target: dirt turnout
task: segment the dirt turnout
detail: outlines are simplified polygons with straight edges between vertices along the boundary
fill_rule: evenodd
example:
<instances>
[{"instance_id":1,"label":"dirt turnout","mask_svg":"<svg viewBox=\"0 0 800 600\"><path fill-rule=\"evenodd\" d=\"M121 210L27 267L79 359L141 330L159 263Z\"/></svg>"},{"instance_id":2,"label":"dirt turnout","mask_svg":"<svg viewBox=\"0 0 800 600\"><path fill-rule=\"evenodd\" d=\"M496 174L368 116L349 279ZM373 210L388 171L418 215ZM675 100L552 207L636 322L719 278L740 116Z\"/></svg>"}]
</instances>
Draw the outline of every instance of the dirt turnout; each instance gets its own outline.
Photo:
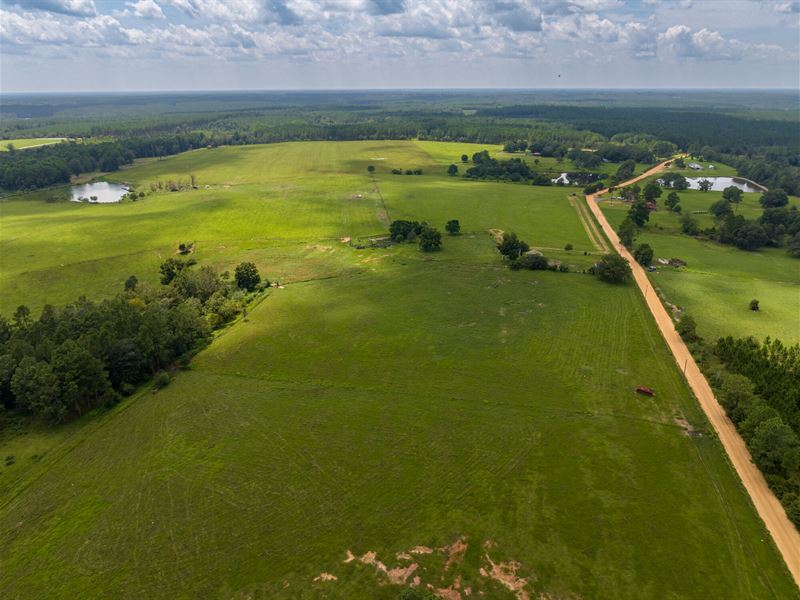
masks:
<instances>
[{"instance_id":1,"label":"dirt turnout","mask_svg":"<svg viewBox=\"0 0 800 600\"><path fill-rule=\"evenodd\" d=\"M679 367L684 371L687 380L708 419L718 435L727 454L784 559L796 583L800 586L800 535L788 518L781 504L769 488L762 474L753 463L744 442L716 399L710 386L697 365L684 342L675 329L673 321L655 293L649 294L650 283L644 270L633 258L629 251L621 244L617 235L604 216L596 200L607 189L585 197L588 205L614 247L630 263L636 283L645 297L646 302ZM616 186L621 188L664 170L669 161L665 161L639 176Z\"/></svg>"}]
</instances>

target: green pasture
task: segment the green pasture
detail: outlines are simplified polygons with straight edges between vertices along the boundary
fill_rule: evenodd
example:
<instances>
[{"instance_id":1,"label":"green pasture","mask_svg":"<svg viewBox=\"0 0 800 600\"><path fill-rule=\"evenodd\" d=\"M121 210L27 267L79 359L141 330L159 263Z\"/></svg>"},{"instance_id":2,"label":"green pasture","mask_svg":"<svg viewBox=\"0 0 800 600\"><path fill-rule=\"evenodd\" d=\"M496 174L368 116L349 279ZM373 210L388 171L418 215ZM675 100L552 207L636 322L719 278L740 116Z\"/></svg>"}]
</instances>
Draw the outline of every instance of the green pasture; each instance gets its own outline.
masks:
<instances>
[{"instance_id":1,"label":"green pasture","mask_svg":"<svg viewBox=\"0 0 800 600\"><path fill-rule=\"evenodd\" d=\"M634 287L608 287L583 274L513 273L499 266L489 240L462 236L428 262L410 246L372 251L348 249L353 261L366 260L367 271L290 285L272 295L203 354L163 392L135 397L105 419L55 446L0 501L0 585L13 597L307 597L394 598L401 588L368 564L344 563L348 549L359 557L373 550L388 569L417 562L421 583L446 588L456 580L492 598L513 595L479 573L488 561L516 561L530 593L587 597L792 597L795 591L714 437L688 437L675 418L684 418L702 430L706 426ZM469 549L445 568L447 554L437 552L409 560L395 556L418 546L445 547L463 537ZM643 382L658 390L657 399L642 399L632 389ZM337 581L313 582L323 572L337 576Z\"/></svg>"},{"instance_id":2,"label":"green pasture","mask_svg":"<svg viewBox=\"0 0 800 600\"><path fill-rule=\"evenodd\" d=\"M8 145L13 145L14 149L18 150L53 144L63 141L66 138L20 138L16 139L6 139L0 140L0 152L9 151Z\"/></svg>"},{"instance_id":3,"label":"green pasture","mask_svg":"<svg viewBox=\"0 0 800 600\"><path fill-rule=\"evenodd\" d=\"M789 257L783 248L763 248L752 253L712 242L693 239L680 233L679 216L663 209L663 197L658 201L662 209L652 214L647 226L638 236L636 243L648 243L654 248L656 258L681 258L688 266L678 269L659 266L657 272L648 274L654 286L660 289L667 301L685 310L696 319L700 334L711 340L728 335L778 338L788 343L800 343L800 261ZM692 214L701 229L714 226L713 216L705 212L711 204L721 198L721 192L704 192L687 190L679 193L683 212ZM762 211L758 201L760 194L746 193L736 212L750 219L756 219ZM601 205L611 224L616 228L626 216L628 204L606 201ZM758 298L761 310L757 312L749 311L749 301ZM793 197L792 203L800 202Z\"/></svg>"},{"instance_id":4,"label":"green pasture","mask_svg":"<svg viewBox=\"0 0 800 600\"><path fill-rule=\"evenodd\" d=\"M513 562L530 598L794 598L796 588L676 366L635 286L609 286L584 273L515 272L502 265L487 229L509 230L579 270L592 263L594 250L566 189L466 181L445 174L449 153L460 155L463 144L436 146L413 142L291 143L199 151L133 167L117 176L145 189L151 181L195 175L200 189L157 193L120 206L47 203L37 196L0 203L0 297L5 314L18 305L62 304L82 294L98 299L115 293L130 273L155 283L158 265L182 241L198 241L195 259L223 270L250 259L269 277L284 284L223 333L162 391L144 390L111 410L55 430L39 424L0 431L0 455L16 458L0 465L0 590L9 598L340 598L392 600L419 576L419 587L470 589L472 597L519 598L485 573ZM442 251L422 255L413 244L358 249L354 243L385 232L389 218L424 219L440 227L451 217L462 221L463 234L445 237ZM423 176L393 176L391 168L423 168ZM635 395L638 384L656 389L655 399Z\"/></svg>"},{"instance_id":5,"label":"green pasture","mask_svg":"<svg viewBox=\"0 0 800 600\"><path fill-rule=\"evenodd\" d=\"M200 189L153 193L138 201L103 205L43 201L57 192L43 191L0 202L0 256L0 314L10 314L21 302L36 310L46 303L62 305L84 294L97 298L116 294L127 276L135 273L141 280L157 282L158 265L174 253L178 243L196 241L197 258L224 269L232 269L245 251L281 279L296 278L297 262L310 253L305 247L321 240L336 247L340 239L386 235L389 221L398 218L427 220L442 229L448 219L460 218L464 230L484 235L491 228L516 231L533 246L560 249L569 241L577 252L593 250L575 210L567 202L568 189L469 181L446 175L444 166L413 142L352 142L344 143L298 143L195 150L163 161L149 161L115 174L114 179L131 183L147 191L151 182L188 179L193 174ZM423 168L423 176L391 175L392 168ZM469 151L469 144L445 144L447 152ZM366 172L371 163L377 168L374 179Z\"/></svg>"}]
</instances>

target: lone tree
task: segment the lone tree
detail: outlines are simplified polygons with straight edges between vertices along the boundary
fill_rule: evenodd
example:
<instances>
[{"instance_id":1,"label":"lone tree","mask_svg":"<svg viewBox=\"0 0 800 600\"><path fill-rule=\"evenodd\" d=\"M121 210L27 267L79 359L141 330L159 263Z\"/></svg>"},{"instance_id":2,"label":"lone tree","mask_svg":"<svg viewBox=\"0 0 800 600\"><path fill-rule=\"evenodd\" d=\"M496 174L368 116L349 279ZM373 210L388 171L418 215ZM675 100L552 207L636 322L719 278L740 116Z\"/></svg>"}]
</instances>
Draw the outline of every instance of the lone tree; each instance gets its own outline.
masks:
<instances>
[{"instance_id":1,"label":"lone tree","mask_svg":"<svg viewBox=\"0 0 800 600\"><path fill-rule=\"evenodd\" d=\"M461 157L461 162L463 163L467 163L469 160L469 158L467 154L462 154Z\"/></svg>"},{"instance_id":2,"label":"lone tree","mask_svg":"<svg viewBox=\"0 0 800 600\"><path fill-rule=\"evenodd\" d=\"M504 233L501 240L497 245L498 250L502 255L514 260L530 250L529 244L519 239L516 234L517 233Z\"/></svg>"},{"instance_id":3,"label":"lone tree","mask_svg":"<svg viewBox=\"0 0 800 600\"><path fill-rule=\"evenodd\" d=\"M564 250L569 252L569 251L573 250L573 246L571 243L567 243L564 247Z\"/></svg>"},{"instance_id":4,"label":"lone tree","mask_svg":"<svg viewBox=\"0 0 800 600\"><path fill-rule=\"evenodd\" d=\"M722 193L722 197L729 202L736 204L740 203L743 197L743 193L741 189L736 186L731 185L725 188Z\"/></svg>"},{"instance_id":5,"label":"lone tree","mask_svg":"<svg viewBox=\"0 0 800 600\"><path fill-rule=\"evenodd\" d=\"M727 217L728 215L732 215L732 208L730 202L726 200L722 199L716 202L715 202L709 207L709 211L713 214L716 219L721 219Z\"/></svg>"},{"instance_id":6,"label":"lone tree","mask_svg":"<svg viewBox=\"0 0 800 600\"><path fill-rule=\"evenodd\" d=\"M124 288L126 292L130 292L135 291L138 284L138 279L135 275L131 275L125 280Z\"/></svg>"},{"instance_id":7,"label":"lone tree","mask_svg":"<svg viewBox=\"0 0 800 600\"><path fill-rule=\"evenodd\" d=\"M650 210L648 209L646 201L641 199L633 202L629 210L628 217L639 227L643 227L649 219L650 214Z\"/></svg>"},{"instance_id":8,"label":"lone tree","mask_svg":"<svg viewBox=\"0 0 800 600\"><path fill-rule=\"evenodd\" d=\"M644 189L643 194L646 200L651 202L655 202L662 194L662 190L661 186L654 182L650 182Z\"/></svg>"},{"instance_id":9,"label":"lone tree","mask_svg":"<svg viewBox=\"0 0 800 600\"><path fill-rule=\"evenodd\" d=\"M779 188L772 189L763 193L760 199L760 202L763 208L779 208L788 205L788 196L787 192Z\"/></svg>"},{"instance_id":10,"label":"lone tree","mask_svg":"<svg viewBox=\"0 0 800 600\"><path fill-rule=\"evenodd\" d=\"M241 262L235 269L234 275L237 286L238 287L247 291L253 291L260 282L261 278L255 264L251 262Z\"/></svg>"},{"instance_id":11,"label":"lone tree","mask_svg":"<svg viewBox=\"0 0 800 600\"><path fill-rule=\"evenodd\" d=\"M369 165L367 168L368 172L370 173L374 173L375 169L374 165Z\"/></svg>"},{"instance_id":12,"label":"lone tree","mask_svg":"<svg viewBox=\"0 0 800 600\"><path fill-rule=\"evenodd\" d=\"M688 342L698 341L701 339L696 330L696 321L689 315L683 315L676 325L676 329L682 339Z\"/></svg>"},{"instance_id":13,"label":"lone tree","mask_svg":"<svg viewBox=\"0 0 800 600\"><path fill-rule=\"evenodd\" d=\"M453 164L452 164L448 166L447 172L450 176L454 176L458 173L458 169L457 165Z\"/></svg>"},{"instance_id":14,"label":"lone tree","mask_svg":"<svg viewBox=\"0 0 800 600\"><path fill-rule=\"evenodd\" d=\"M453 219L447 222L445 226L446 231L451 235L455 235L459 233L461 228L459 220Z\"/></svg>"},{"instance_id":15,"label":"lone tree","mask_svg":"<svg viewBox=\"0 0 800 600\"><path fill-rule=\"evenodd\" d=\"M713 182L707 179L703 179L698 182L698 186L701 192L708 192L712 187L713 186Z\"/></svg>"},{"instance_id":16,"label":"lone tree","mask_svg":"<svg viewBox=\"0 0 800 600\"><path fill-rule=\"evenodd\" d=\"M750 301L749 306L750 310L755 312L759 311L760 307L759 306L759 301L756 299L754 299Z\"/></svg>"},{"instance_id":17,"label":"lone tree","mask_svg":"<svg viewBox=\"0 0 800 600\"><path fill-rule=\"evenodd\" d=\"M623 246L630 249L632 246L637 230L636 226L630 218L626 218L621 224L618 231L618 235Z\"/></svg>"},{"instance_id":18,"label":"lone tree","mask_svg":"<svg viewBox=\"0 0 800 600\"><path fill-rule=\"evenodd\" d=\"M654 252L652 248L649 244L643 243L638 245L635 249L633 253L635 260L640 264L647 267L651 265L652 263Z\"/></svg>"},{"instance_id":19,"label":"lone tree","mask_svg":"<svg viewBox=\"0 0 800 600\"><path fill-rule=\"evenodd\" d=\"M614 253L603 255L600 260L593 268L594 274L603 281L616 284L626 282L631 276L631 268L627 261L621 256Z\"/></svg>"},{"instance_id":20,"label":"lone tree","mask_svg":"<svg viewBox=\"0 0 800 600\"><path fill-rule=\"evenodd\" d=\"M675 207L679 205L680 199L679 195L675 191L671 191L668 195L665 204L670 210L674 212L678 212Z\"/></svg>"},{"instance_id":21,"label":"lone tree","mask_svg":"<svg viewBox=\"0 0 800 600\"><path fill-rule=\"evenodd\" d=\"M696 220L688 214L684 214L680 219L681 230L685 235L695 236L699 234L700 230Z\"/></svg>"},{"instance_id":22,"label":"lone tree","mask_svg":"<svg viewBox=\"0 0 800 600\"><path fill-rule=\"evenodd\" d=\"M419 247L422 251L429 252L437 250L441 247L442 241L442 237L440 231L434 228L425 227L419 235L418 240Z\"/></svg>"}]
</instances>

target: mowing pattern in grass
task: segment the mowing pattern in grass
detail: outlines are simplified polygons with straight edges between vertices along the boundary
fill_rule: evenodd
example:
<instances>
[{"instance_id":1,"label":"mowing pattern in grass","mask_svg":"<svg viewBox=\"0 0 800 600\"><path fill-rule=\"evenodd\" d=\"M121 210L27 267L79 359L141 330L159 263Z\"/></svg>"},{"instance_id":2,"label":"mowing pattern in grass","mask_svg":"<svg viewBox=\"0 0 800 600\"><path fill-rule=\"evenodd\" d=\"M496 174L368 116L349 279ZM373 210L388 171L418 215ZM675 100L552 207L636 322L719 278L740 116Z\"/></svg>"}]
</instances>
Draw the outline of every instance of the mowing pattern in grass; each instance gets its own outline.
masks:
<instances>
[{"instance_id":1,"label":"mowing pattern in grass","mask_svg":"<svg viewBox=\"0 0 800 600\"><path fill-rule=\"evenodd\" d=\"M371 566L343 563L348 549L358 556L373 550L390 567L410 564L394 554L419 545L441 547L463 536L472 550L449 570L432 563L415 574L442 588L460 574L463 584L501 598L503 589L480 575L487 539L494 560L517 560L530 591L597 597L739 597L792 596L792 588L713 438L686 436L680 418L703 430L703 421L633 289L604 286L585 275L512 273L472 258L469 250L455 260L421 261L409 246L402 257L376 250L371 273L287 286L201 355L193 367L162 392L138 398L43 471L34 484L7 493L0 520L1 585L14 596L231 596L393 598L398 589ZM657 400L636 397L632 386L644 382L658 390ZM461 239L454 246L482 245L491 254L489 241ZM322 571L338 576L336 582L313 582Z\"/></svg>"},{"instance_id":2,"label":"mowing pattern in grass","mask_svg":"<svg viewBox=\"0 0 800 600\"><path fill-rule=\"evenodd\" d=\"M514 595L489 575L494 565L516 561L526 594L594 598L795 597L797 592L714 437L687 434L707 427L634 287L604 285L583 273L513 272L502 265L486 228L514 230L534 246L591 248L588 236L563 191L450 179L411 143L364 143L321 152L350 173L316 163L317 175L304 177L313 144L244 148L232 158L262 182L223 187L236 166L185 163L208 190L155 195L133 205L80 207L14 202L2 209L20 238L7 240L15 263L29 259L36 271L4 271L7 280L58 274L62 236L72 236L72 263L60 280L61 293L105 289L93 279L125 278L134 267L116 243L146 266L174 251L175 240L200 240L196 254L202 264L222 265L249 259L287 283L219 338L165 389L132 398L98 420L74 426L47 439L38 429L31 447L0 437L0 453L17 457L0 475L0 588L10 597L86 598L121 597L396 598L402 580L443 588L456 584L495 599ZM377 176L392 218L412 217L437 223L459 217L466 233L446 237L442 252L424 255L412 244L362 251L335 238L351 232L381 232L375 199L355 196L371 188L365 166L379 163ZM257 163L271 152L295 153L296 177L274 182ZM165 160L126 172L139 181L180 171ZM389 155L400 164L423 168L431 175L392 178ZM9 306L24 298L22 284L3 298ZM92 279L80 264L94 251L96 270ZM655 399L635 395L637 384L655 388ZM562 254L580 265L593 259L574 252ZM411 549L448 547L450 551L414 554ZM26 240L23 223L43 223ZM31 279L29 298L47 294Z\"/></svg>"}]
</instances>

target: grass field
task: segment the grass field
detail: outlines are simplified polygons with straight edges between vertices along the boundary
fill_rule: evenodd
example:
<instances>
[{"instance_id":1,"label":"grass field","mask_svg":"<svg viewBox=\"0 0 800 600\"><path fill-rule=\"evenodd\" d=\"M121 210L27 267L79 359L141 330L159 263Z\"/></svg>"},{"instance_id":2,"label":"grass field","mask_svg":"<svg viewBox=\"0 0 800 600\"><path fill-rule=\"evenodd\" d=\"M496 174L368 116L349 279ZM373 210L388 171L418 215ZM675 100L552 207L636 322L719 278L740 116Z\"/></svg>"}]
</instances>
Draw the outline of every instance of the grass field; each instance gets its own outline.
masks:
<instances>
[{"instance_id":1,"label":"grass field","mask_svg":"<svg viewBox=\"0 0 800 600\"><path fill-rule=\"evenodd\" d=\"M57 143L64 140L66 138L21 138L17 139L8 139L0 140L0 151L8 151L9 144L13 145L14 148L19 150Z\"/></svg>"},{"instance_id":2,"label":"grass field","mask_svg":"<svg viewBox=\"0 0 800 600\"><path fill-rule=\"evenodd\" d=\"M0 434L0 453L17 459L0 471L0 587L8 597L89 598L396 598L404 582L491 598L519 598L500 579L536 598L792 598L798 593L713 435L686 435L686 422L703 431L707 426L634 286L607 286L582 273L512 272L501 265L487 228L511 230L543 249L575 244L574 252L546 252L585 267L594 248L565 189L463 181L444 175L448 155L471 151L465 144L435 149L411 142L289 144L199 151L133 168L119 175L136 184L195 173L201 190L151 195L136 203L107 206L15 201L2 204L3 305L60 303L83 292L94 297L112 294L131 271L146 279L179 240L198 240L197 260L225 269L246 258L285 284L222 335L164 390L134 396L110 412L54 432L42 427ZM412 244L359 250L338 238L382 233L386 220L406 217L432 221L460 218L465 233L446 237L441 252L423 256ZM424 176L392 176L394 168L424 168ZM655 400L635 395L636 384L657 389ZM365 165L376 164L376 190Z\"/></svg>"},{"instance_id":3,"label":"grass field","mask_svg":"<svg viewBox=\"0 0 800 600\"><path fill-rule=\"evenodd\" d=\"M677 257L687 262L687 267L679 269L665 267L650 275L651 282L664 293L668 301L688 311L696 319L700 334L712 340L725 335L779 338L788 343L800 343L800 261L789 257L783 248L764 248L755 252L749 252L707 241L699 241L681 234L678 216L663 209L652 214L647 227L637 238L637 243L648 243L653 247L657 258ZM722 192L680 191L682 211L692 213L701 229L713 227L714 221L712 214L697 214L696 211L707 211L710 205L721 198ZM762 211L758 201L761 194L746 193L736 212L751 220L759 217ZM604 202L602 206L612 224L617 227L628 211L628 204ZM757 312L749 311L749 301L758 298L761 310ZM792 203L800 204L794 197Z\"/></svg>"}]
</instances>

